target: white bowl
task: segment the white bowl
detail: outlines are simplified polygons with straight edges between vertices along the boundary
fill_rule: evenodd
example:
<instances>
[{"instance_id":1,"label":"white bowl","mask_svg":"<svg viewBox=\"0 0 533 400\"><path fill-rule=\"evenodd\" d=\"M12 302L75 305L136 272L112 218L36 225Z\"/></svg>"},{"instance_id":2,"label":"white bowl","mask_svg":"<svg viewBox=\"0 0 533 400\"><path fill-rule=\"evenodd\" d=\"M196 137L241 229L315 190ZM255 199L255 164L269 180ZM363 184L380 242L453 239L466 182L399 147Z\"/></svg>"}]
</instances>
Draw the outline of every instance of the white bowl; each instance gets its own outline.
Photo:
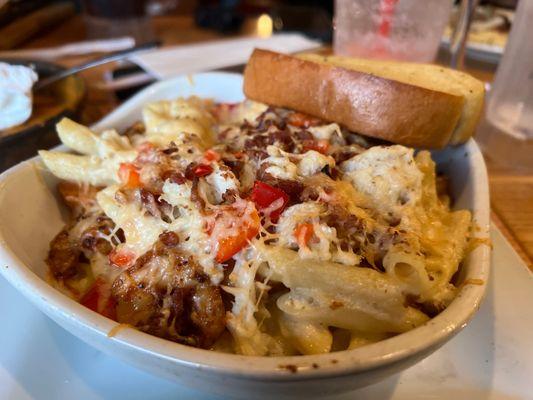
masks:
<instances>
[{"instance_id":1,"label":"white bowl","mask_svg":"<svg viewBox=\"0 0 533 400\"><path fill-rule=\"evenodd\" d=\"M172 379L186 385L215 393L248 398L300 395L313 396L344 392L367 385L408 367L435 351L464 327L479 307L485 292L486 285L465 285L447 309L424 325L398 336L354 350L311 356L297 356L273 358L232 355L193 348L171 342L131 329L124 329L111 338L106 335L117 323L89 310L59 292L46 282L47 267L44 261L50 241L64 224L66 214L55 194L56 178L43 169L39 160L34 158L16 166L0 175L0 271L7 280L53 320L75 335L104 352L111 354L152 373ZM194 94L222 101L238 101L242 99L242 79L240 75L220 73L206 73L188 77L182 77L157 83L139 93L95 126L98 130L111 127L124 128L140 118L140 111L144 103L154 100ZM480 230L477 235L488 237L489 219L489 206L487 177L483 158L475 142L471 139L467 144L433 153L440 169L450 177L456 207L470 209ZM487 282L489 274L489 250L487 246L478 246L463 263L460 279L476 278Z\"/></svg>"}]
</instances>

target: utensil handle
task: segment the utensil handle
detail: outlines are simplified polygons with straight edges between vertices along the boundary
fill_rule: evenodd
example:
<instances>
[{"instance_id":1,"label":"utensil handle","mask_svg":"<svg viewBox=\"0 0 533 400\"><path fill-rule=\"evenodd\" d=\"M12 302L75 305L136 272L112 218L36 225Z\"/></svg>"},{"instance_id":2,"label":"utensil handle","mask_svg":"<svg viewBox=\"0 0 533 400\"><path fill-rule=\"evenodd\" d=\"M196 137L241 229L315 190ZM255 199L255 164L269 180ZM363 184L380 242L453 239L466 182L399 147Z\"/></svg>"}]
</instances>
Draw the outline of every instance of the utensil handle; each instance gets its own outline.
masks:
<instances>
[{"instance_id":1,"label":"utensil handle","mask_svg":"<svg viewBox=\"0 0 533 400\"><path fill-rule=\"evenodd\" d=\"M151 41L138 46L108 54L85 63L68 69L38 81L34 86L34 90L38 90L48 85L78 72L110 62L116 61L135 53L152 49L160 45L160 41Z\"/></svg>"},{"instance_id":2,"label":"utensil handle","mask_svg":"<svg viewBox=\"0 0 533 400\"><path fill-rule=\"evenodd\" d=\"M463 69L464 65L464 58L466 42L475 10L480 0L461 0L460 6L459 17L450 39L450 49L451 57L450 66L455 69Z\"/></svg>"}]
</instances>

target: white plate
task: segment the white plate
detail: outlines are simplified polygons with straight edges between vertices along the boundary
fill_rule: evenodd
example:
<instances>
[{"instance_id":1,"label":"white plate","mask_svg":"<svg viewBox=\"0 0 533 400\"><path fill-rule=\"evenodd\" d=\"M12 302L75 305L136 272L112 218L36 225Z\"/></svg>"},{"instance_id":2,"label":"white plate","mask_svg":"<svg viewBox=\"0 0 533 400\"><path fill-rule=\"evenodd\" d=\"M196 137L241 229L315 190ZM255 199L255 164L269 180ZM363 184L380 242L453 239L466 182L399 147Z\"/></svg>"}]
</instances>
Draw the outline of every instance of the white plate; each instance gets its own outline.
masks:
<instances>
[{"instance_id":1,"label":"white plate","mask_svg":"<svg viewBox=\"0 0 533 400\"><path fill-rule=\"evenodd\" d=\"M340 399L389 399L393 400L434 399L480 400L533 399L533 345L532 341L533 323L533 276L499 231L492 230L492 239L494 244L492 277L486 300L472 322L451 341L429 357L415 366L382 382L335 398ZM0 398L5 400L58 399L96 400L101 399L215 399L215 397L200 393L147 374L98 351L73 336L51 321L0 277L0 313L3 323L0 332Z\"/></svg>"},{"instance_id":2,"label":"white plate","mask_svg":"<svg viewBox=\"0 0 533 400\"><path fill-rule=\"evenodd\" d=\"M290 53L318 48L322 45L319 41L312 40L299 33L277 33L268 38L248 37L212 41L187 45L174 46L134 55L129 59L160 80L181 75L241 65L245 65L255 47L283 53Z\"/></svg>"},{"instance_id":3,"label":"white plate","mask_svg":"<svg viewBox=\"0 0 533 400\"><path fill-rule=\"evenodd\" d=\"M472 42L466 42L466 56L472 59L488 63L494 64L498 64L500 60L503 55L504 49L503 47L496 45L480 43ZM445 49L445 50L449 50L449 44L450 46L449 38L446 37L441 40L441 47Z\"/></svg>"}]
</instances>

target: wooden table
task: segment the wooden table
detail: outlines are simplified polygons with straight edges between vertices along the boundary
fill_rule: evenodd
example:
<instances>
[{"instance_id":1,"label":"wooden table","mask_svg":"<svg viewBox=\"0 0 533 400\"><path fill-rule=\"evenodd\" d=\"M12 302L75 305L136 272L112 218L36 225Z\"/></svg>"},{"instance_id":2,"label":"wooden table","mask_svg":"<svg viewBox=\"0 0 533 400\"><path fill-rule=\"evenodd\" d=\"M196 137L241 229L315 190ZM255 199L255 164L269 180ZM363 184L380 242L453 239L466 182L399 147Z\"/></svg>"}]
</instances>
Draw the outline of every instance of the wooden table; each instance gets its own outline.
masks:
<instances>
[{"instance_id":1,"label":"wooden table","mask_svg":"<svg viewBox=\"0 0 533 400\"><path fill-rule=\"evenodd\" d=\"M525 174L497 165L487 158L490 185L491 201L493 221L502 231L530 268L533 270L533 173ZM212 31L196 28L191 18L182 16L166 16L153 18L153 25L156 36L162 40L164 46L197 42L222 38L220 33ZM47 33L27 43L24 47L29 48L48 47L86 39L84 26L80 16L76 16ZM99 90L89 85L87 98L82 107L80 115L81 122L88 125L96 121L120 104L113 93ZM469 73L484 81L491 81L494 73L494 66L473 62L467 62L466 68ZM112 64L87 71L82 74L88 82L95 82L103 79L103 74L111 69ZM249 35L257 32L256 20L251 19L246 21L241 31L236 35ZM69 66L87 60L87 56L59 60L56 62ZM445 56L440 56L439 61L446 63Z\"/></svg>"}]
</instances>

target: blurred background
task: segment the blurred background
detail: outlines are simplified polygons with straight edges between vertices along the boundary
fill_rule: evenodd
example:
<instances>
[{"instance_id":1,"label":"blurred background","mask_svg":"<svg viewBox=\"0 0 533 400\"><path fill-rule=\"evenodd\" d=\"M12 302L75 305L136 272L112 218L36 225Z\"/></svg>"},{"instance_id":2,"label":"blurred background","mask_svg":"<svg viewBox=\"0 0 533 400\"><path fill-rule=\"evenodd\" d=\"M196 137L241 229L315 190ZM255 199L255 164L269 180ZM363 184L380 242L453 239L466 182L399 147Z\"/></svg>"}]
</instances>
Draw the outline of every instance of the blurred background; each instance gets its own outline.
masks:
<instances>
[{"instance_id":1,"label":"blurred background","mask_svg":"<svg viewBox=\"0 0 533 400\"><path fill-rule=\"evenodd\" d=\"M185 73L221 69L240 72L254 46L290 53L309 50L350 56L420 62L435 62L464 70L487 82L488 89L504 52L515 15L517 0L298 0L294 1L272 0L0 0L0 61L30 65L38 74L40 79L117 51L127 51L137 45L159 46L160 50L83 71L35 93L32 116L26 123L0 131L0 170L34 154L37 147L49 147L58 143L52 127L62 115L70 115L88 125L97 121L137 91L156 80Z\"/></svg>"},{"instance_id":2,"label":"blurred background","mask_svg":"<svg viewBox=\"0 0 533 400\"><path fill-rule=\"evenodd\" d=\"M288 51L307 50L311 47L323 47L338 54L376 58L385 58L427 62L436 61L446 65L450 63L450 44L461 13L460 5L470 1L434 0L307 0L287 1L275 0L0 0L0 58L11 59L41 60L69 67L103 54L130 48L136 45L156 40L164 47L240 37L268 38L280 33L292 32L314 41L315 45L293 45ZM502 56L513 20L517 0L483 0L476 6L465 51L467 68L473 70L482 79L489 81ZM93 101L89 107L81 107L80 119L87 124L95 122L122 101L143 86L162 76L156 67L142 69L130 63L123 62L84 73L85 83L91 87L90 99L94 99L93 91L107 91L106 107L98 108L99 101Z\"/></svg>"}]
</instances>

